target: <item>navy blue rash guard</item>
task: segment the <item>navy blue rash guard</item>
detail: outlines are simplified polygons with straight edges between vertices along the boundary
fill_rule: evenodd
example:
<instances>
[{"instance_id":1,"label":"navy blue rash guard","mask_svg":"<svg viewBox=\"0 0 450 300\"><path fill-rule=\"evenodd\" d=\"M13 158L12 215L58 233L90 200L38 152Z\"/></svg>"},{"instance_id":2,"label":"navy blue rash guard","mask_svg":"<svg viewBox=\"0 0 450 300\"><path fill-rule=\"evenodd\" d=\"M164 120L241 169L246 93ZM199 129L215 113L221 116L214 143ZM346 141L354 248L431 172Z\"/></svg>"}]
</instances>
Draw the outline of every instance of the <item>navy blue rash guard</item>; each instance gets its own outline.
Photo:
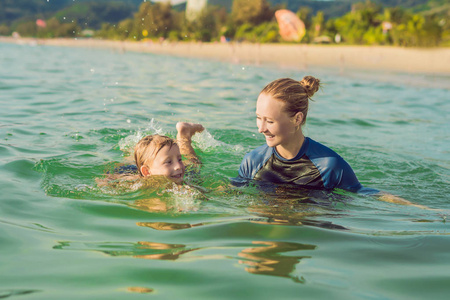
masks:
<instances>
[{"instance_id":1,"label":"navy blue rash guard","mask_svg":"<svg viewBox=\"0 0 450 300\"><path fill-rule=\"evenodd\" d=\"M306 138L298 154L292 159L285 159L278 154L274 147L270 147L266 144L257 148L246 154L239 168L239 175L240 179L265 181L275 183L289 183L298 185L309 188L330 190L337 188L354 192L371 193L369 194L377 193L378 190L363 187L358 180L350 165L340 156L335 152L329 148L307 137Z\"/></svg>"},{"instance_id":2,"label":"navy blue rash guard","mask_svg":"<svg viewBox=\"0 0 450 300\"><path fill-rule=\"evenodd\" d=\"M125 166L120 166L114 169L114 173L119 174L139 174L138 169L136 165L123 165Z\"/></svg>"}]
</instances>

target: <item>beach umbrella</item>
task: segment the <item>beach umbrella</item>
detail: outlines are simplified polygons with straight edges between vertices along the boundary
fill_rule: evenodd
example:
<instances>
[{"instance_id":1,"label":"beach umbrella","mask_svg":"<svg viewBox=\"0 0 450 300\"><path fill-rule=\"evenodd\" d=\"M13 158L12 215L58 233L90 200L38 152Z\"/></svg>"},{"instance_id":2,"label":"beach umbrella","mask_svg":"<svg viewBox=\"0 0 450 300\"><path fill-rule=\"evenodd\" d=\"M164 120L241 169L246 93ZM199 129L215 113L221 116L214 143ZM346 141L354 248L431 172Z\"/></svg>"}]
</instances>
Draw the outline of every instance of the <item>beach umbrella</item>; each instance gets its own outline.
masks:
<instances>
[{"instance_id":1,"label":"beach umbrella","mask_svg":"<svg viewBox=\"0 0 450 300\"><path fill-rule=\"evenodd\" d=\"M287 41L295 41L300 42L306 32L304 24L294 12L284 9L276 10L275 14L280 30L280 34L283 39Z\"/></svg>"}]
</instances>

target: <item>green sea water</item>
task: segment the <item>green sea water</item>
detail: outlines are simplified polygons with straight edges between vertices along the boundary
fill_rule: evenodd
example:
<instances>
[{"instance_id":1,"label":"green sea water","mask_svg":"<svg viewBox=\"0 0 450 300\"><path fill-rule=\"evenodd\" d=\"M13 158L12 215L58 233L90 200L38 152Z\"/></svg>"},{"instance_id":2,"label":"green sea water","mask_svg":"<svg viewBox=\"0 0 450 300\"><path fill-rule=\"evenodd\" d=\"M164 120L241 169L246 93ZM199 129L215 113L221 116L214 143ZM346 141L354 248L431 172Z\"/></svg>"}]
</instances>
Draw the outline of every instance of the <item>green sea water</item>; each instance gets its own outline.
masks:
<instances>
[{"instance_id":1,"label":"green sea water","mask_svg":"<svg viewBox=\"0 0 450 300\"><path fill-rule=\"evenodd\" d=\"M450 211L449 148L450 77L446 76L323 69L298 70L235 64L118 51L23 45L0 44L0 298L43 299L447 299L450 292L450 239L447 219ZM234 177L244 154L265 142L256 130L255 103L258 93L268 82L281 77L303 78L306 74L322 79L323 87L314 97L304 131L306 135L332 148L348 161L364 185L400 196L412 202L435 209L429 210L378 201L376 197L359 195L341 191L330 192L282 189L277 194L267 193L257 187L232 187L228 179ZM174 136L176 121L200 122L208 129L194 138L194 147L203 163L200 173L189 179L198 187L191 189L146 190L133 185L124 188L98 187L96 180L125 160L137 141L146 134L159 133Z\"/></svg>"}]
</instances>

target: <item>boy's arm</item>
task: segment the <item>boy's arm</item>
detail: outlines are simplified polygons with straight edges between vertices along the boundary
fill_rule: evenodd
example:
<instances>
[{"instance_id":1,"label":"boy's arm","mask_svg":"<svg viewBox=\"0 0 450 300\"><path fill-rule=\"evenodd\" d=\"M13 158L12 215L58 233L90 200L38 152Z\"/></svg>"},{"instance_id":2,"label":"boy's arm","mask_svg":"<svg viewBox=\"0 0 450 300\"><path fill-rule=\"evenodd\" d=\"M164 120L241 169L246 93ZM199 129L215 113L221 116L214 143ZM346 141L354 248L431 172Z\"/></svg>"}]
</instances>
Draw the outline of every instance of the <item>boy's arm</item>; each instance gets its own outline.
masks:
<instances>
[{"instance_id":1,"label":"boy's arm","mask_svg":"<svg viewBox=\"0 0 450 300\"><path fill-rule=\"evenodd\" d=\"M192 136L198 132L202 132L205 128L200 124L191 123L183 122L179 122L176 124L177 134L177 143L180 149L180 153L187 158L189 163L197 164L201 163L196 154L192 146Z\"/></svg>"}]
</instances>

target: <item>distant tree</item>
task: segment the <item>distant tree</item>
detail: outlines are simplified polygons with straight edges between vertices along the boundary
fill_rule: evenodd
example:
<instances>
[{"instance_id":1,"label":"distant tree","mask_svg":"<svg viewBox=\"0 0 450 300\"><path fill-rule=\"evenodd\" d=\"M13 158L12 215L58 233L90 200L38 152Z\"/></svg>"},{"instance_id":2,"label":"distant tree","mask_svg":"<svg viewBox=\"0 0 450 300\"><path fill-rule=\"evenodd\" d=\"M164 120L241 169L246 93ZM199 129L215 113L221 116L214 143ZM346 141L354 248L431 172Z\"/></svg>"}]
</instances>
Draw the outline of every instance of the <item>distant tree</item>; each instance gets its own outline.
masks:
<instances>
[{"instance_id":1,"label":"distant tree","mask_svg":"<svg viewBox=\"0 0 450 300\"><path fill-rule=\"evenodd\" d=\"M9 26L5 25L0 25L0 36L7 36L11 34L11 30Z\"/></svg>"},{"instance_id":2,"label":"distant tree","mask_svg":"<svg viewBox=\"0 0 450 300\"><path fill-rule=\"evenodd\" d=\"M296 14L304 24L305 26L305 34L301 41L301 43L308 43L312 40L311 33L313 33L311 29L312 29L312 11L310 7L306 6L301 6L296 13Z\"/></svg>"},{"instance_id":3,"label":"distant tree","mask_svg":"<svg viewBox=\"0 0 450 300\"><path fill-rule=\"evenodd\" d=\"M274 12L271 8L269 4L266 0L234 0L232 6L232 11L231 13L233 22L239 25L246 23L256 25L272 20L274 16Z\"/></svg>"},{"instance_id":4,"label":"distant tree","mask_svg":"<svg viewBox=\"0 0 450 300\"><path fill-rule=\"evenodd\" d=\"M62 22L65 20L73 20L80 24L82 28L90 28L99 29L102 23L116 23L126 18L132 17L132 5L113 1L108 2L106 1L99 2L91 1L93 2L76 3L71 6L64 9L55 14L55 17Z\"/></svg>"},{"instance_id":5,"label":"distant tree","mask_svg":"<svg viewBox=\"0 0 450 300\"><path fill-rule=\"evenodd\" d=\"M77 36L80 30L76 22L62 23L55 17L47 20L47 26L44 28L38 28L37 32L37 36L41 38L45 38L68 37L73 37Z\"/></svg>"},{"instance_id":6,"label":"distant tree","mask_svg":"<svg viewBox=\"0 0 450 300\"><path fill-rule=\"evenodd\" d=\"M322 11L318 11L316 15L312 20L314 34L313 34L315 37L320 36L324 28L324 21L325 23L324 15Z\"/></svg>"},{"instance_id":7,"label":"distant tree","mask_svg":"<svg viewBox=\"0 0 450 300\"><path fill-rule=\"evenodd\" d=\"M391 7L389 8L385 8L384 10L384 14L383 16L384 20L390 22L394 24L399 24L407 22L407 21L409 17L408 13L402 8L400 7Z\"/></svg>"},{"instance_id":8,"label":"distant tree","mask_svg":"<svg viewBox=\"0 0 450 300\"><path fill-rule=\"evenodd\" d=\"M171 4L168 2L162 3L158 2L153 4L149 1L150 2L143 2L139 8L139 11L135 14L134 19L134 24L132 34L130 37L139 40L145 37L143 33L145 32L148 33L148 36L155 37L167 37L169 33L174 27L174 17Z\"/></svg>"},{"instance_id":9,"label":"distant tree","mask_svg":"<svg viewBox=\"0 0 450 300\"><path fill-rule=\"evenodd\" d=\"M442 38L442 29L439 25L439 21L431 17L425 17L421 15L416 14L412 15L409 15L408 19L405 23L399 24L394 26L392 30L392 37L394 45L401 46L423 46L427 47L432 46L437 46L440 42Z\"/></svg>"},{"instance_id":10,"label":"distant tree","mask_svg":"<svg viewBox=\"0 0 450 300\"><path fill-rule=\"evenodd\" d=\"M312 22L311 15L312 17L312 12L311 8L306 6L303 6L299 8L296 14L304 24L305 25L305 29L308 30L310 29Z\"/></svg>"},{"instance_id":11,"label":"distant tree","mask_svg":"<svg viewBox=\"0 0 450 300\"><path fill-rule=\"evenodd\" d=\"M334 20L331 19L327 21L326 22L325 24L324 35L328 36L334 40L335 40L336 36L338 32L338 31L336 28Z\"/></svg>"},{"instance_id":12,"label":"distant tree","mask_svg":"<svg viewBox=\"0 0 450 300\"><path fill-rule=\"evenodd\" d=\"M382 9L381 6L369 2L359 3L352 6L352 11L342 17L335 20L333 26L326 26L331 28L341 35L344 41L351 44L393 44L399 46L437 46L441 42L443 34L442 19L431 15L413 14L398 7Z\"/></svg>"},{"instance_id":13,"label":"distant tree","mask_svg":"<svg viewBox=\"0 0 450 300\"><path fill-rule=\"evenodd\" d=\"M122 21L116 26L116 38L120 40L124 40L129 38L133 32L134 22L134 20L132 19L126 19Z\"/></svg>"},{"instance_id":14,"label":"distant tree","mask_svg":"<svg viewBox=\"0 0 450 300\"><path fill-rule=\"evenodd\" d=\"M16 30L21 36L28 37L35 37L37 34L37 27L35 22L33 21L30 21L19 24L16 29Z\"/></svg>"},{"instance_id":15,"label":"distant tree","mask_svg":"<svg viewBox=\"0 0 450 300\"><path fill-rule=\"evenodd\" d=\"M226 11L222 8L214 6L208 6L200 12L195 20L190 22L191 21L186 20L185 30L188 37L195 40L199 40L207 42L213 40L218 39L221 29L225 24L227 20L227 16Z\"/></svg>"},{"instance_id":16,"label":"distant tree","mask_svg":"<svg viewBox=\"0 0 450 300\"><path fill-rule=\"evenodd\" d=\"M367 40L369 36L368 35L375 33L371 28L376 27L381 24L381 18L380 13L382 7L369 1L364 3L357 3L352 6L352 11L342 17L335 20L334 26L339 34L342 36L343 40L351 44L364 44ZM369 38L370 41L373 38Z\"/></svg>"},{"instance_id":17,"label":"distant tree","mask_svg":"<svg viewBox=\"0 0 450 300\"><path fill-rule=\"evenodd\" d=\"M235 35L235 39L240 41L244 41L256 43L269 43L279 42L280 37L279 32L278 24L275 22L267 22L259 25L260 26L255 26L249 23L245 23L239 27Z\"/></svg>"},{"instance_id":18,"label":"distant tree","mask_svg":"<svg viewBox=\"0 0 450 300\"><path fill-rule=\"evenodd\" d=\"M80 30L76 22L62 23L56 18L52 18L46 21L46 27L44 28L36 26L36 21L30 21L22 23L17 26L16 30L21 36L30 37L48 38L63 37L74 37L78 35Z\"/></svg>"},{"instance_id":19,"label":"distant tree","mask_svg":"<svg viewBox=\"0 0 450 300\"><path fill-rule=\"evenodd\" d=\"M100 30L96 31L94 35L97 38L103 38L107 39L116 40L117 38L116 29L116 25L113 25L109 23L103 23Z\"/></svg>"}]
</instances>

